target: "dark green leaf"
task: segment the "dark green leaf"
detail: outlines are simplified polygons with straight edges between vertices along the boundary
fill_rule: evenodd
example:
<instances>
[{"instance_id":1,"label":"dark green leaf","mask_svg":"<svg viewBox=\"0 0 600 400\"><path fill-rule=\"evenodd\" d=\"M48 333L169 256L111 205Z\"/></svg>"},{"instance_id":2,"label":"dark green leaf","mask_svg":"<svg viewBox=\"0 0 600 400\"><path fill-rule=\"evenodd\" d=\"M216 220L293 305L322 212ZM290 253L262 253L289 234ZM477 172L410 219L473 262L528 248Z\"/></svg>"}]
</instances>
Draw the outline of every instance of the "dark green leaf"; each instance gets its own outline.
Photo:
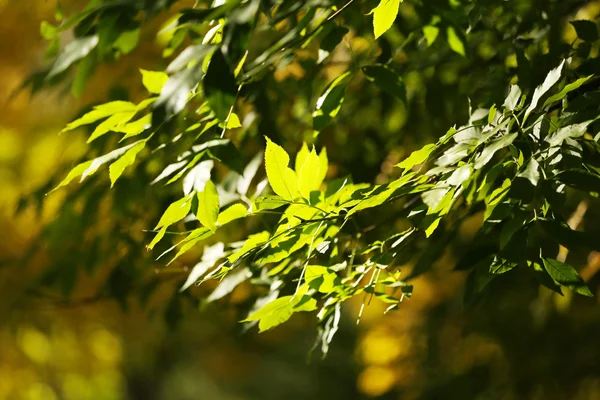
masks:
<instances>
[{"instance_id":1,"label":"dark green leaf","mask_svg":"<svg viewBox=\"0 0 600 400\"><path fill-rule=\"evenodd\" d=\"M545 268L548 273L555 281L577 293L590 297L594 297L590 290L575 270L569 265L554 259L548 259L544 258L543 263Z\"/></svg>"}]
</instances>

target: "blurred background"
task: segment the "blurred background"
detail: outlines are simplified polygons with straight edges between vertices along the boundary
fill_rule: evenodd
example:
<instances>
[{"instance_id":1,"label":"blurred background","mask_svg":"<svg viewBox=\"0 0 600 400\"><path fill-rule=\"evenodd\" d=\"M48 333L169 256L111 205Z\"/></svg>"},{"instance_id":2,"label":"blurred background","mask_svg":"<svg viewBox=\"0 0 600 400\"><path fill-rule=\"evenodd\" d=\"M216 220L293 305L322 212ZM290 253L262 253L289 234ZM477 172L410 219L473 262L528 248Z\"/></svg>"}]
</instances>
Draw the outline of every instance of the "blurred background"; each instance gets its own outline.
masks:
<instances>
[{"instance_id":1,"label":"blurred background","mask_svg":"<svg viewBox=\"0 0 600 400\"><path fill-rule=\"evenodd\" d=\"M299 316L270 333L243 332L237 308L249 295L247 287L241 285L228 300L206 307L184 301L187 295L173 295L185 271L164 269L145 255L147 272L160 277L161 289L146 303L114 299L116 289L106 295L92 289L107 277L102 268L74 277L65 272L87 260L79 258L59 266L68 299L30 284L44 281L53 244L47 240L49 225L57 242L75 241L72 250L84 245L75 226L63 223L52 225L62 206L66 193L49 195L42 204L27 204L17 216L21 196L43 188L54 173L61 172L84 154L86 147L84 133L57 134L80 109L127 91L132 99L142 92L138 69L163 63L155 32L167 17L143 32L140 47L116 63L100 66L81 97L75 97L63 86L32 95L18 89L31 73L46 63L47 43L40 34L40 22L54 19L56 2L48 0L0 0L0 381L0 399L58 400L113 399L332 399L600 399L600 298L561 297L515 274L500 277L483 300L467 307L463 303L464 273L453 271L461 248L443 253L433 271L415 280L414 297L394 313L383 316L384 305L374 302L368 306L358 327L355 322L360 302L349 304L344 313L342 327L326 359L307 356L315 336L315 316ZM468 120L467 96L477 99L482 92L494 99L502 97L516 57L505 54L493 37L478 42L474 64L481 60L481 67L463 77L464 61L445 52L437 65L405 72L410 97L417 106L410 115L366 90L373 102L369 115L352 115L364 99L348 100L340 118L347 120L325 139L333 145L348 145L347 152L332 155L333 171L351 171L357 180L385 182L393 165L418 146L444 133L449 126ZM349 35L349 50L340 50L328 73L334 76L356 57L369 57L373 51L363 37ZM301 62L280 66L274 77L279 82L303 78L305 71ZM586 253L582 258L584 279L596 282L600 256ZM595 19L600 9L600 1L580 2L577 16ZM300 105L282 93L280 103L292 115L307 115ZM460 239L466 244L478 223L464 220ZM504 57L506 69L486 71L484 61ZM292 139L304 121L296 119L279 134ZM100 222L102 234L111 235L118 213ZM61 2L65 14L80 9L84 2L75 0ZM535 12L536 1L523 1L523 13ZM599 219L595 202L588 212L589 224ZM411 8L403 6L400 17L411 21ZM364 81L351 84L354 93L364 92ZM574 35L566 24L562 28L566 41ZM148 225L143 221L133 228L139 233ZM394 32L399 42L404 39L402 32ZM137 212L144 214L146 205L139 205ZM348 146L353 136L359 145Z\"/></svg>"}]
</instances>

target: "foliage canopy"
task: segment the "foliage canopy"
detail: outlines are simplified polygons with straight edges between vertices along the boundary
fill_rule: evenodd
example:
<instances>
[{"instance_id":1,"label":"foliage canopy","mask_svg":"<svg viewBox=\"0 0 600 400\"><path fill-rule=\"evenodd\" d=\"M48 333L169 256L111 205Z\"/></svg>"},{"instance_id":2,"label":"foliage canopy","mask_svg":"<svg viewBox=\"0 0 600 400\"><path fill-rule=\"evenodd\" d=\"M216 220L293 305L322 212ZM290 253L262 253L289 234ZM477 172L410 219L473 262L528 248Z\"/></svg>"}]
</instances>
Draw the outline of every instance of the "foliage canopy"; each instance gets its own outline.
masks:
<instances>
[{"instance_id":1,"label":"foliage canopy","mask_svg":"<svg viewBox=\"0 0 600 400\"><path fill-rule=\"evenodd\" d=\"M394 310L414 292L409 280L424 273L451 247L460 249L457 270L470 270L464 299L475 302L503 274L520 273L561 294L566 288L587 297L594 294L576 271L578 257L591 250L600 251L594 226L579 230L567 220L578 202L600 194L598 58L598 34L596 22L571 18L585 1L508 2L497 0L388 0L359 2L263 0L198 1L194 4L173 0L92 0L83 10L54 24L43 22L40 33L50 41L48 52L53 61L28 81L33 89L70 82L73 94L83 94L86 82L101 63L119 61L154 33L153 20L163 19L156 38L163 47L164 62L142 66L138 77L146 92L134 101L122 93L86 111L63 129L64 134L82 127L89 130L89 152L79 164L23 201L23 206L78 179L82 183L66 194L60 216L43 231L52 244L53 265L43 283L71 294L84 259L91 270L99 263L114 266L99 292L126 304L132 292L144 303L160 283L150 266L195 263L166 307L168 316L176 316L179 303L193 285L216 279L218 284L201 302L219 301L246 281L256 287L256 297L246 306L243 322L264 332L286 321L296 312L316 312L318 319L317 345L325 354L339 325L342 303L359 295L365 304L376 298ZM117 221L106 236L97 230L106 203ZM459 232L468 221L477 228L467 244L459 239ZM69 239L60 241L56 226L70 226ZM575 265L568 264L561 245L575 253ZM74 37L61 49L61 38L71 31ZM400 265L413 264L410 274L401 275ZM108 169L108 179L90 176ZM141 232L154 226L152 238ZM199 261L197 251L200 244L205 246ZM147 243L148 255L139 243Z\"/></svg>"}]
</instances>

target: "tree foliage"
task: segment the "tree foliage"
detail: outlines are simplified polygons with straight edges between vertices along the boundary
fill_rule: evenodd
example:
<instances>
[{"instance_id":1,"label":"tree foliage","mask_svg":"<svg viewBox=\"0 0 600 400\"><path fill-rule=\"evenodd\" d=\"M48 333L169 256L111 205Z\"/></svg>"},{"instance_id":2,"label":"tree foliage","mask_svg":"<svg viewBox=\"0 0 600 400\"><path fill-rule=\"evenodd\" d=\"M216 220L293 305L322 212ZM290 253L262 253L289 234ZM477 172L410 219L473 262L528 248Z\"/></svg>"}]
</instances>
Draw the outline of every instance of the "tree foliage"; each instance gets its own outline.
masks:
<instances>
[{"instance_id":1,"label":"tree foliage","mask_svg":"<svg viewBox=\"0 0 600 400\"><path fill-rule=\"evenodd\" d=\"M256 287L256 296L244 311L243 322L265 331L287 321L295 312L315 312L318 318L318 346L325 354L340 322L340 309L346 300L359 296L365 305L376 299L394 310L414 292L409 280L430 270L448 248L456 248L457 233L466 221L475 220L478 229L468 245L462 244L457 270L471 270L464 292L467 302L478 298L501 274L520 273L561 294L565 288L588 297L593 293L558 248L600 251L593 227L581 231L567 223L575 201L600 194L597 56L598 35L596 22L571 18L585 1L507 2L498 0L448 1L388 0L360 2L263 0L198 1L190 7L177 0L92 0L83 10L56 24L42 23L41 34L50 41L51 64L29 79L33 89L70 82L73 94L83 93L86 82L101 63L118 61L136 48L155 19L170 15L158 34L165 62L141 66L138 78L146 93L135 101L118 96L83 113L63 130L89 129L89 152L81 163L28 198L30 202L77 179L82 183L67 192L61 213L44 233L50 239L59 237L53 226L69 226L68 240L51 242L53 263L44 282L71 294L82 261L114 265L101 292L127 305L127 296L135 291L143 302L158 285L157 277L148 277L149 266L195 260L172 304L195 284L215 280L219 283L201 302L219 301L246 281ZM117 218L104 237L96 229L105 204ZM389 153L400 147L416 149L390 162ZM60 50L60 38L71 31L74 38ZM576 36L566 41L564 31L571 25ZM407 263L414 264L409 274L399 271ZM108 179L90 176L107 169ZM120 255L99 257L104 252L117 250ZM384 172L377 170L384 162L391 166ZM152 236L139 233L154 226ZM196 249L205 245L199 262ZM141 242L152 252L144 255Z\"/></svg>"}]
</instances>

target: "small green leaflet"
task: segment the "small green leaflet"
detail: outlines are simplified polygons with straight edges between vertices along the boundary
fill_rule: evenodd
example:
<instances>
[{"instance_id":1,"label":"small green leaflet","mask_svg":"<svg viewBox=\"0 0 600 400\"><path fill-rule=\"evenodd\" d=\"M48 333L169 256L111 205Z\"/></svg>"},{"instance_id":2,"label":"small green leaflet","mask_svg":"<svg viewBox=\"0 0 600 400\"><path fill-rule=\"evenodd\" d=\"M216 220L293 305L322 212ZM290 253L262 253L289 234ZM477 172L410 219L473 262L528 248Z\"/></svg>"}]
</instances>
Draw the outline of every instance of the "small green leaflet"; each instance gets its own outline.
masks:
<instances>
[{"instance_id":1,"label":"small green leaflet","mask_svg":"<svg viewBox=\"0 0 600 400\"><path fill-rule=\"evenodd\" d=\"M519 104L521 98L522 92L519 86L515 85L511 85L510 91L506 99L505 98L504 106L507 110L512 111L514 111Z\"/></svg>"},{"instance_id":2,"label":"small green leaflet","mask_svg":"<svg viewBox=\"0 0 600 400\"><path fill-rule=\"evenodd\" d=\"M233 205L226 209L218 215L217 224L218 226L222 226L227 224L235 220L243 218L249 215L248 211L244 205L238 203Z\"/></svg>"},{"instance_id":3,"label":"small green leaflet","mask_svg":"<svg viewBox=\"0 0 600 400\"><path fill-rule=\"evenodd\" d=\"M296 171L298 175L298 189L301 195L307 200L310 196L310 192L319 188L320 184L317 180L320 172L320 160L314 148L313 148L304 159L299 171Z\"/></svg>"},{"instance_id":4,"label":"small green leaflet","mask_svg":"<svg viewBox=\"0 0 600 400\"><path fill-rule=\"evenodd\" d=\"M152 114L148 114L132 122L130 122L122 126L114 128L115 132L126 133L120 141L120 142L132 137L136 136L143 132L147 129L151 127Z\"/></svg>"},{"instance_id":5,"label":"small green leaflet","mask_svg":"<svg viewBox=\"0 0 600 400\"><path fill-rule=\"evenodd\" d=\"M313 113L313 129L318 133L330 124L332 120L336 117L340 110L345 98L345 91L347 82L349 81L352 73L348 71L333 80L325 89L317 101L315 109Z\"/></svg>"},{"instance_id":6,"label":"small green leaflet","mask_svg":"<svg viewBox=\"0 0 600 400\"><path fill-rule=\"evenodd\" d=\"M450 47L453 51L462 56L466 56L466 52L464 43L462 38L458 35L456 31L453 27L449 26L447 29L447 40Z\"/></svg>"},{"instance_id":7,"label":"small green leaflet","mask_svg":"<svg viewBox=\"0 0 600 400\"><path fill-rule=\"evenodd\" d=\"M288 166L290 160L289 156L285 150L273 142L265 136L267 143L265 154L265 167L269 183L274 192L282 198L291 201L297 197L298 187L298 181L296 173L291 169Z\"/></svg>"},{"instance_id":8,"label":"small green leaflet","mask_svg":"<svg viewBox=\"0 0 600 400\"><path fill-rule=\"evenodd\" d=\"M564 68L565 61L563 60L559 66L549 72L544 81L544 82L535 89L530 105L526 110L524 119L523 124L531 112L535 110L537 106L539 101L542 97L545 94L552 88L556 85L562 76Z\"/></svg>"},{"instance_id":9,"label":"small green leaflet","mask_svg":"<svg viewBox=\"0 0 600 400\"><path fill-rule=\"evenodd\" d=\"M433 25L427 25L423 27L423 33L427 43L428 47L432 45L435 41L439 35L439 33L440 29L437 27Z\"/></svg>"},{"instance_id":10,"label":"small green leaflet","mask_svg":"<svg viewBox=\"0 0 600 400\"><path fill-rule=\"evenodd\" d=\"M270 232L264 231L256 234L249 235L243 246L238 250L234 253L228 257L228 261L232 264L251 250L267 242L270 237Z\"/></svg>"},{"instance_id":11,"label":"small green leaflet","mask_svg":"<svg viewBox=\"0 0 600 400\"><path fill-rule=\"evenodd\" d=\"M267 304L259 310L244 320L244 322L259 320L259 331L263 332L279 325L285 322L291 317L294 312L308 311L312 311L316 310L317 306L316 300L306 295L302 295L299 293L295 296L285 296L277 299Z\"/></svg>"},{"instance_id":12,"label":"small green leaflet","mask_svg":"<svg viewBox=\"0 0 600 400\"><path fill-rule=\"evenodd\" d=\"M575 292L584 296L593 297L593 294L575 270L569 265L554 259L545 259L543 261L544 266L549 275L557 282L561 285L566 287Z\"/></svg>"},{"instance_id":13,"label":"small green leaflet","mask_svg":"<svg viewBox=\"0 0 600 400\"><path fill-rule=\"evenodd\" d=\"M198 220L202 223L202 225L214 231L216 230L216 225L219 214L220 204L219 197L214 183L210 180L208 180L202 192L198 194L198 200L199 200L197 216Z\"/></svg>"},{"instance_id":14,"label":"small green leaflet","mask_svg":"<svg viewBox=\"0 0 600 400\"><path fill-rule=\"evenodd\" d=\"M391 28L397 16L399 10L399 6L402 0L381 0L379 5L374 9L370 12L374 15L373 21L374 33L376 39L378 38Z\"/></svg>"},{"instance_id":15,"label":"small green leaflet","mask_svg":"<svg viewBox=\"0 0 600 400\"><path fill-rule=\"evenodd\" d=\"M98 125L91 135L87 141L89 143L102 136L110 131L115 131L129 122L135 115L137 111L129 111L127 112L117 113L111 116L107 119Z\"/></svg>"},{"instance_id":16,"label":"small green leaflet","mask_svg":"<svg viewBox=\"0 0 600 400\"><path fill-rule=\"evenodd\" d=\"M558 93L548 98L544 103L543 107L550 105L562 99L569 93L577 89L587 82L587 81L593 77L593 74L585 77L580 78L574 82L568 84Z\"/></svg>"},{"instance_id":17,"label":"small green leaflet","mask_svg":"<svg viewBox=\"0 0 600 400\"><path fill-rule=\"evenodd\" d=\"M163 214L154 230L159 229L163 227L167 227L181 220L186 217L189 213L191 208L192 203L193 193L190 194L171 204Z\"/></svg>"},{"instance_id":18,"label":"small green leaflet","mask_svg":"<svg viewBox=\"0 0 600 400\"><path fill-rule=\"evenodd\" d=\"M106 163L119 158L129 150L140 143L139 141L115 150L95 159L80 164L71 170L65 179L55 188L49 193L51 193L61 187L65 186L78 176L81 176L80 182L97 171L99 167Z\"/></svg>"},{"instance_id":19,"label":"small green leaflet","mask_svg":"<svg viewBox=\"0 0 600 400\"><path fill-rule=\"evenodd\" d=\"M280 207L286 206L291 204L291 200L286 200L278 196L263 196L256 199L254 203L256 207L256 211L267 210L271 210L276 209Z\"/></svg>"},{"instance_id":20,"label":"small green leaflet","mask_svg":"<svg viewBox=\"0 0 600 400\"><path fill-rule=\"evenodd\" d=\"M109 175L111 182L111 188L113 187L117 180L122 174L126 168L134 163L137 156L139 152L143 150L146 144L145 140L137 143L130 149L121 157L116 161L112 163L109 167Z\"/></svg>"},{"instance_id":21,"label":"small green leaflet","mask_svg":"<svg viewBox=\"0 0 600 400\"><path fill-rule=\"evenodd\" d=\"M74 39L66 46L64 50L54 63L47 77L49 79L65 71L74 63L87 55L98 45L99 41L98 35L91 35L93 36L82 37Z\"/></svg>"},{"instance_id":22,"label":"small green leaflet","mask_svg":"<svg viewBox=\"0 0 600 400\"><path fill-rule=\"evenodd\" d=\"M150 93L155 94L160 94L163 87L165 85L169 78L167 74L161 71L151 71L140 69L142 76L142 82L144 86Z\"/></svg>"},{"instance_id":23,"label":"small green leaflet","mask_svg":"<svg viewBox=\"0 0 600 400\"><path fill-rule=\"evenodd\" d=\"M527 165L526 169L518 174L517 177L521 177L527 179L535 188L540 180L539 164L536 159L532 158L530 162Z\"/></svg>"},{"instance_id":24,"label":"small green leaflet","mask_svg":"<svg viewBox=\"0 0 600 400\"><path fill-rule=\"evenodd\" d=\"M512 133L503 136L491 142L486 146L476 160L474 166L476 170L481 168L485 166L492 158L496 152L510 145L516 138L518 134L516 133Z\"/></svg>"},{"instance_id":25,"label":"small green leaflet","mask_svg":"<svg viewBox=\"0 0 600 400\"><path fill-rule=\"evenodd\" d=\"M306 268L305 276L305 280L307 284L311 287L324 294L328 294L334 291L335 286L335 282L337 275L324 266L308 265Z\"/></svg>"},{"instance_id":26,"label":"small green leaflet","mask_svg":"<svg viewBox=\"0 0 600 400\"><path fill-rule=\"evenodd\" d=\"M403 161L396 166L398 167L407 170L412 168L417 165L424 163L435 148L435 144L428 144L419 150L415 151L407 158Z\"/></svg>"},{"instance_id":27,"label":"small green leaflet","mask_svg":"<svg viewBox=\"0 0 600 400\"><path fill-rule=\"evenodd\" d=\"M93 107L94 109L80 118L68 124L61 132L62 133L73 130L79 127L93 123L101 119L108 117L117 113L134 112L137 110L137 106L133 103L125 101L115 101Z\"/></svg>"}]
</instances>

